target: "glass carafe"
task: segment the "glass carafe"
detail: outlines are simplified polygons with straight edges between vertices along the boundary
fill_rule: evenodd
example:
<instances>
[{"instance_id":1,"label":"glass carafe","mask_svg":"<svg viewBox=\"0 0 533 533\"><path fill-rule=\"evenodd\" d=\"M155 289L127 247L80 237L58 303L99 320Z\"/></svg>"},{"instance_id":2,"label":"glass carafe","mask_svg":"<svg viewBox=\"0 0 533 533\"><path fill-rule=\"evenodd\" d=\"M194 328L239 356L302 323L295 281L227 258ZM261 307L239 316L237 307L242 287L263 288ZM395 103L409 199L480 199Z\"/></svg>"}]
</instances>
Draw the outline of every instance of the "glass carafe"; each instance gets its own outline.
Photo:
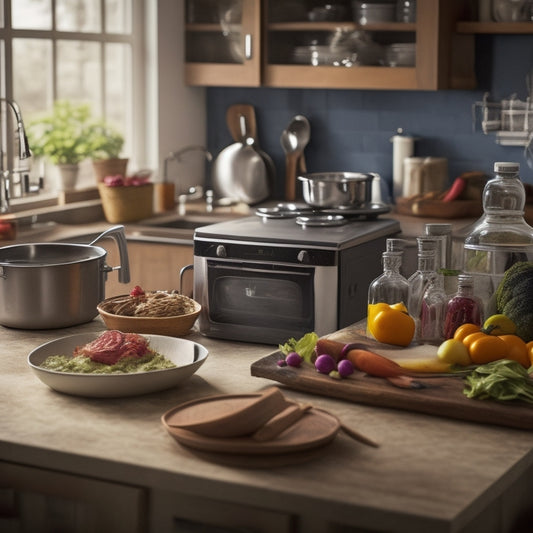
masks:
<instances>
[{"instance_id":1,"label":"glass carafe","mask_svg":"<svg viewBox=\"0 0 533 533\"><path fill-rule=\"evenodd\" d=\"M463 262L463 271L474 277L474 293L482 300L485 316L496 313L496 307L494 294L506 270L516 262L533 260L533 228L524 221L525 191L524 186L519 176L519 163L496 162L494 165L495 177L488 181L483 192L483 205L484 213L465 238Z\"/></svg>"}]
</instances>

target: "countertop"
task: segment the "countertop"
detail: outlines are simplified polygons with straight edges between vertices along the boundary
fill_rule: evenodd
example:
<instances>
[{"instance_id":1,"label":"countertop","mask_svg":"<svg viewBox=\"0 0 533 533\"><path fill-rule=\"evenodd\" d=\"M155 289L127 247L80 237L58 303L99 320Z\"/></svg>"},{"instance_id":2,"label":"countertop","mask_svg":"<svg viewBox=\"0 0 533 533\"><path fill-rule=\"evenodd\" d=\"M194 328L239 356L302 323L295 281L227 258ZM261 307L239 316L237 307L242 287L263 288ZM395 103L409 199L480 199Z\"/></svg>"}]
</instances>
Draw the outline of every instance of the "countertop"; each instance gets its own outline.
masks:
<instances>
[{"instance_id":1,"label":"countertop","mask_svg":"<svg viewBox=\"0 0 533 533\"><path fill-rule=\"evenodd\" d=\"M161 494L178 494L202 498L206 512L217 502L256 512L270 511L290 516L291 531L312 532L382 531L391 532L521 532L517 520L532 520L523 513L533 508L533 432L464 422L297 393L282 386L283 392L291 399L306 401L334 413L344 422L380 444L379 448L366 447L340 433L319 457L303 464L266 469L248 469L207 462L176 443L166 432L159 418L169 409L186 401L215 394L257 392L275 383L250 375L250 364L277 349L272 346L223 341L204 337L193 331L187 338L200 342L209 350L208 360L190 380L173 389L144 396L110 400L75 397L54 392L38 380L26 363L30 351L44 342L73 333L104 331L103 323L98 318L87 324L61 330L25 331L0 327L0 458L3 463L23 465L146 489L153 505ZM160 532L153 511L149 511L149 530ZM265 525L261 531L280 531Z\"/></svg>"},{"instance_id":2,"label":"countertop","mask_svg":"<svg viewBox=\"0 0 533 533\"><path fill-rule=\"evenodd\" d=\"M37 242L70 241L83 242L83 238L93 237L114 225L105 220L99 200L79 202L64 206L35 209L28 211L3 215L0 219L16 223L17 227L15 238L0 235L0 245L5 246L18 243ZM185 204L180 208L162 213L157 213L149 219L124 223L126 238L133 241L144 241L174 244L192 244L194 230L192 226L170 228L161 226L162 222L174 220L194 220L206 225L210 223L251 215L255 213L256 208L241 204L217 207L211 212L207 211L205 202L201 200ZM425 222L440 223L451 223L455 234L460 241L468 226L474 222L473 218L445 219L437 218L429 219L399 214L392 208L390 213L384 214L380 218L393 218L399 221L401 228L401 237L413 240L413 246L416 250L415 237L424 233Z\"/></svg>"}]
</instances>

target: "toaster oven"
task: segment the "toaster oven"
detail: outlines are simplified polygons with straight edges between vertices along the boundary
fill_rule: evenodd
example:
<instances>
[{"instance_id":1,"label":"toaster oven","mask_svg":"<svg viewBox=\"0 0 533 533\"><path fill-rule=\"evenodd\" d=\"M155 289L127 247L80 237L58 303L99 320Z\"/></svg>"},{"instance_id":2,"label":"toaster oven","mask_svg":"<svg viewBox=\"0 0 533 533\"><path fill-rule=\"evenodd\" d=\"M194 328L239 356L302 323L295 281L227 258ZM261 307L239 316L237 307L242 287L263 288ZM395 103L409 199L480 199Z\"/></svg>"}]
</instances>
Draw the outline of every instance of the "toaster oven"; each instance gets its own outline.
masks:
<instances>
[{"instance_id":1,"label":"toaster oven","mask_svg":"<svg viewBox=\"0 0 533 533\"><path fill-rule=\"evenodd\" d=\"M254 216L197 228L194 235L194 297L202 306L198 323L200 332L207 336L234 340L277 345L292 337L298 338L311 331L323 336L366 317L368 285L382 272L381 257L386 239L399 233L399 223L393 219L356 220L334 227L301 227L292 219L265 219Z\"/></svg>"}]
</instances>

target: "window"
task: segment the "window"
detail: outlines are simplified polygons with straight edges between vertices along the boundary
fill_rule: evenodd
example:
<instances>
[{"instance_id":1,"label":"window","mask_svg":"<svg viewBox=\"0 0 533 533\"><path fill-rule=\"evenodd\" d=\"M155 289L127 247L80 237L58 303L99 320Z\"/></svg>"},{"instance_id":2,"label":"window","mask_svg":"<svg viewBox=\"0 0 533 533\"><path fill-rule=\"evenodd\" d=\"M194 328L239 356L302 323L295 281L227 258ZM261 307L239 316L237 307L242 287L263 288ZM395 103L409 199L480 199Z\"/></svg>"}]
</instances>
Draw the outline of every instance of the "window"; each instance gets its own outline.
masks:
<instances>
[{"instance_id":1,"label":"window","mask_svg":"<svg viewBox=\"0 0 533 533\"><path fill-rule=\"evenodd\" d=\"M134 82L143 78L143 66L141 50L143 39L142 17L144 2L137 0L0 0L0 96L17 101L26 124L41 113L51 110L54 100L90 103L95 118L104 117L123 133L126 141L123 152L130 158L130 166L138 167L143 165L145 156L142 139L134 135L133 124L137 130L144 131L144 116L139 110L144 108L142 84ZM82 171L81 183L87 182L93 175L88 163ZM45 190L53 190L54 185L46 175Z\"/></svg>"}]
</instances>

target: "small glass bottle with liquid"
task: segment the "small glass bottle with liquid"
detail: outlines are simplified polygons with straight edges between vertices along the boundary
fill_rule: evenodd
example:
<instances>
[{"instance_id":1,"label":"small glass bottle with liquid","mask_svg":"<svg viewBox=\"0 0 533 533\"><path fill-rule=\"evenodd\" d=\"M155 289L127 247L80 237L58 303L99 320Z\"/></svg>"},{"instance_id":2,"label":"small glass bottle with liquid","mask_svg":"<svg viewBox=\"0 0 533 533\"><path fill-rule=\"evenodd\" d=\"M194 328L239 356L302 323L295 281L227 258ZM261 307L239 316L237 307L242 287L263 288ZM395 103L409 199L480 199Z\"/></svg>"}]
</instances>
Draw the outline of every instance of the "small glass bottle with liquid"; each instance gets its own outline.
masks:
<instances>
[{"instance_id":1,"label":"small glass bottle with liquid","mask_svg":"<svg viewBox=\"0 0 533 533\"><path fill-rule=\"evenodd\" d=\"M463 271L474 277L474 292L482 300L485 316L496 313L494 294L506 270L519 261L533 261L533 228L524 221L525 193L524 186L519 176L520 164L512 162L495 162L494 167L495 176L486 183L483 193L483 205L484 213L465 238L463 260Z\"/></svg>"},{"instance_id":2,"label":"small glass bottle with liquid","mask_svg":"<svg viewBox=\"0 0 533 533\"><path fill-rule=\"evenodd\" d=\"M483 322L483 305L481 300L474 295L474 281L473 277L467 274L460 274L458 277L458 287L457 292L447 303L446 308L443 332L445 339L453 338L456 329L463 324L468 323L472 323L481 326Z\"/></svg>"}]
</instances>

